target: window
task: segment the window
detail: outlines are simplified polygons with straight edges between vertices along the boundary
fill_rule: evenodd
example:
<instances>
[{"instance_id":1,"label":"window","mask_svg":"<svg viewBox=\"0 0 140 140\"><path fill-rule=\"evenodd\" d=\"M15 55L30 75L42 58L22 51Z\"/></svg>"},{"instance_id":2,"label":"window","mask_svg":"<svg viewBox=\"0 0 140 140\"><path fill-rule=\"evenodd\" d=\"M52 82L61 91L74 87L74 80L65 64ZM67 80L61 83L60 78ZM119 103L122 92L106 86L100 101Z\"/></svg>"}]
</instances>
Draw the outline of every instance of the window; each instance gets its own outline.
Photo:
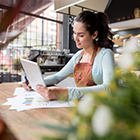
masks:
<instances>
[{"instance_id":1,"label":"window","mask_svg":"<svg viewBox=\"0 0 140 140\"><path fill-rule=\"evenodd\" d=\"M21 25L23 27L24 26L22 33L8 45L6 49L0 50L0 81L3 82L10 82L21 81L21 71L22 73L20 62L20 58L28 57L29 54L31 49L51 49L53 48L60 49L60 44L62 44L60 41L59 37L61 37L59 35L62 30L59 29L62 28L62 24L57 22L58 21L62 21L63 16L60 14L55 13L53 9L53 5L52 5L45 11L39 16L44 18L35 17L27 15L20 14L19 17L22 17L23 21L22 24L18 22L17 23L13 28L20 30L21 28L20 29ZM27 23L29 25L26 27Z\"/></svg>"}]
</instances>

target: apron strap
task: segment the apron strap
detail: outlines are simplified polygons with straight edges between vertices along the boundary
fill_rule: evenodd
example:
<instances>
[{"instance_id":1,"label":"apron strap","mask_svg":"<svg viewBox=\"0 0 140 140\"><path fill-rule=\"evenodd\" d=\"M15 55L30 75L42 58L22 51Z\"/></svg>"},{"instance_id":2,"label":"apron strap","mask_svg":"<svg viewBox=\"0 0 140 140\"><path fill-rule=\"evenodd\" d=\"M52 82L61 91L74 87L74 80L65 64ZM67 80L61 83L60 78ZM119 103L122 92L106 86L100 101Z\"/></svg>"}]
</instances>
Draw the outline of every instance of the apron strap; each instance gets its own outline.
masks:
<instances>
[{"instance_id":1,"label":"apron strap","mask_svg":"<svg viewBox=\"0 0 140 140\"><path fill-rule=\"evenodd\" d=\"M95 55L96 57L98 47L96 46L95 45L94 49L90 63L90 65L92 65L94 61Z\"/></svg>"},{"instance_id":2,"label":"apron strap","mask_svg":"<svg viewBox=\"0 0 140 140\"><path fill-rule=\"evenodd\" d=\"M80 54L78 58L77 63L80 63L80 61L84 53L84 49Z\"/></svg>"}]
</instances>

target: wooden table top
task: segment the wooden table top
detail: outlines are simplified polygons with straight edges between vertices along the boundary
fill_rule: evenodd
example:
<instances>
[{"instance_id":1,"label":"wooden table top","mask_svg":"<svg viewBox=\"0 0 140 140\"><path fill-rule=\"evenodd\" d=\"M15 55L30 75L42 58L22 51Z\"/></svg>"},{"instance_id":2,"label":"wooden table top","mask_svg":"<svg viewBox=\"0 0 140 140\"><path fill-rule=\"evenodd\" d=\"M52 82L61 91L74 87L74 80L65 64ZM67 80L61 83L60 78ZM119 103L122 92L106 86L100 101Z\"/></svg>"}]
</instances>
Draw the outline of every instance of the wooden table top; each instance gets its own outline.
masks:
<instances>
[{"instance_id":1,"label":"wooden table top","mask_svg":"<svg viewBox=\"0 0 140 140\"><path fill-rule=\"evenodd\" d=\"M9 110L9 108L10 106L5 105L1 105L7 101L7 98L12 98L15 90L15 88L21 86L17 83L4 83L0 84L0 117L5 123L18 140L41 140L41 135L46 135L46 134L50 136L56 136L60 134L61 133L48 129L47 129L37 123L40 122L47 123L57 125L62 125L68 126L70 123L70 116L72 112L72 108L61 108L51 109L47 108L43 109L34 109L18 112L15 110Z\"/></svg>"}]
</instances>

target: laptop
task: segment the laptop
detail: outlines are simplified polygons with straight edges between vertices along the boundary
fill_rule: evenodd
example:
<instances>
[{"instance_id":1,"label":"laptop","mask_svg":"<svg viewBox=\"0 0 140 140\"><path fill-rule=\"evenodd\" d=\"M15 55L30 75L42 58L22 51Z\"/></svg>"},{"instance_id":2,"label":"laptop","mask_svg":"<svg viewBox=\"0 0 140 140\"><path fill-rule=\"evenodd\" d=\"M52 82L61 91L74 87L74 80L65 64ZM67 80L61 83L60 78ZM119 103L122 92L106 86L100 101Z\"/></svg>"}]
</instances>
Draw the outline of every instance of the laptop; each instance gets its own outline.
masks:
<instances>
[{"instance_id":1,"label":"laptop","mask_svg":"<svg viewBox=\"0 0 140 140\"><path fill-rule=\"evenodd\" d=\"M28 80L29 80L30 84L32 88L32 89L36 90L36 85L39 84L45 86L46 86L44 80L39 66L38 63L25 59L20 59L21 64L24 70Z\"/></svg>"}]
</instances>

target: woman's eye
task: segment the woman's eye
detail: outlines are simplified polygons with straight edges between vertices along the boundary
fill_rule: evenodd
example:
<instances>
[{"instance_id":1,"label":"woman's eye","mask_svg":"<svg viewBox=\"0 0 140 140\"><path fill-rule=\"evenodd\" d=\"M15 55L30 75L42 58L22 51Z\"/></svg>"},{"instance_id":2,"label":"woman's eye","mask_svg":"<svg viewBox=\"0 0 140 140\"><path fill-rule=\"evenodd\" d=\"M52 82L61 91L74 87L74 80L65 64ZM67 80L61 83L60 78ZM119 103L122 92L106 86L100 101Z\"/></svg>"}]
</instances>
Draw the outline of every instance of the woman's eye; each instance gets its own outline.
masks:
<instances>
[{"instance_id":1,"label":"woman's eye","mask_svg":"<svg viewBox=\"0 0 140 140\"><path fill-rule=\"evenodd\" d=\"M79 35L80 37L84 37L84 35Z\"/></svg>"}]
</instances>

